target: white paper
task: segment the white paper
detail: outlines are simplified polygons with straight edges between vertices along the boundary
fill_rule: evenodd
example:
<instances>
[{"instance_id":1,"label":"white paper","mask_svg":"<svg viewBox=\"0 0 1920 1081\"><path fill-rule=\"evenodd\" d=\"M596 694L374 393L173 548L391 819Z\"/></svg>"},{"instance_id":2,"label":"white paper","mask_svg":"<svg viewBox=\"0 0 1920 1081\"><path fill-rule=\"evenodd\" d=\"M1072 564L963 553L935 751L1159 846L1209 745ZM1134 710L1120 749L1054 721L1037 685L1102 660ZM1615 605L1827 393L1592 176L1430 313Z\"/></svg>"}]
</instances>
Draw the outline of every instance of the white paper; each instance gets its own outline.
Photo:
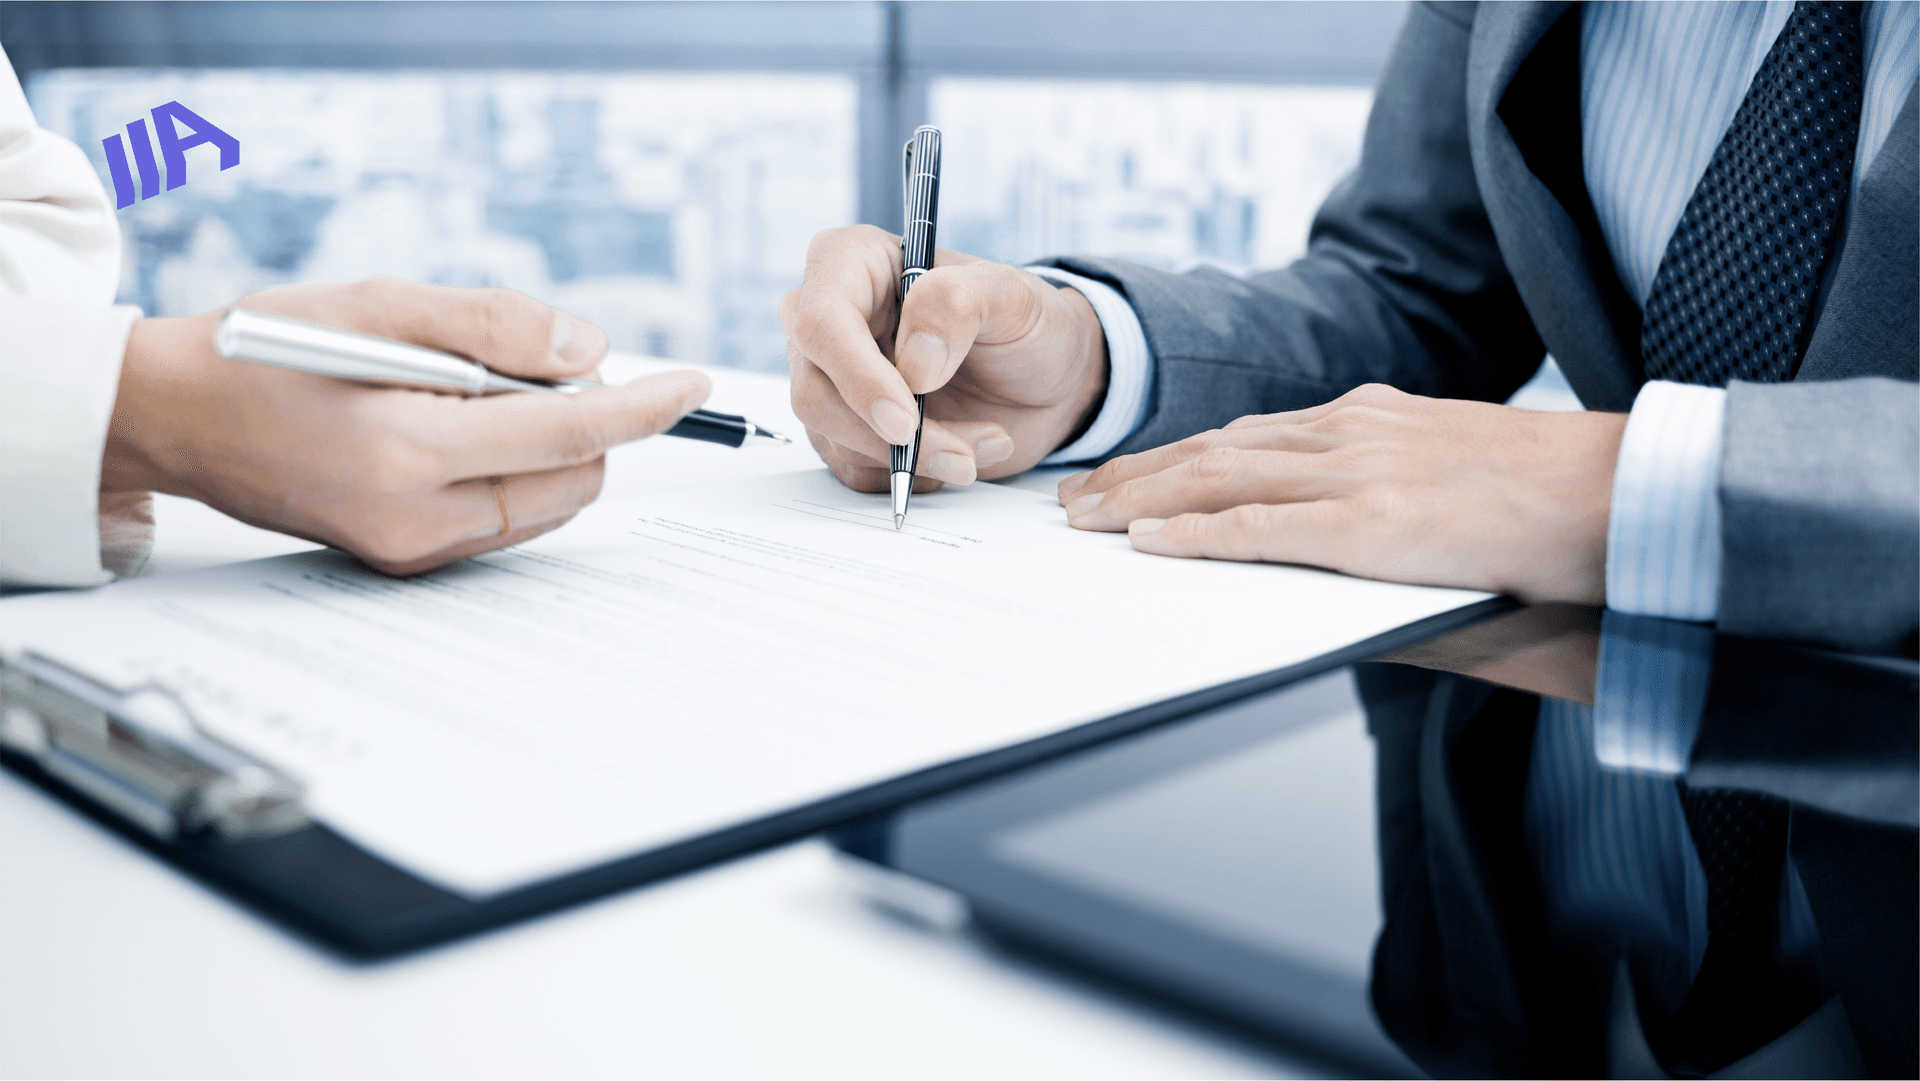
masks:
<instances>
[{"instance_id":1,"label":"white paper","mask_svg":"<svg viewBox=\"0 0 1920 1081\"><path fill-rule=\"evenodd\" d=\"M884 497L852 493L819 469L728 486L660 493L592 508L567 527L531 543L408 580L384 577L337 553L302 554L0 603L0 633L112 680L160 679L177 688L215 732L304 778L317 816L373 852L466 895L483 895L807 803L961 757L1000 748L1205 687L1289 665L1485 597L1480 593L1391 585L1292 567L1168 559L1134 553L1123 536L1072 531L1052 496L987 484L916 497L905 533L894 532Z\"/></svg>"}]
</instances>

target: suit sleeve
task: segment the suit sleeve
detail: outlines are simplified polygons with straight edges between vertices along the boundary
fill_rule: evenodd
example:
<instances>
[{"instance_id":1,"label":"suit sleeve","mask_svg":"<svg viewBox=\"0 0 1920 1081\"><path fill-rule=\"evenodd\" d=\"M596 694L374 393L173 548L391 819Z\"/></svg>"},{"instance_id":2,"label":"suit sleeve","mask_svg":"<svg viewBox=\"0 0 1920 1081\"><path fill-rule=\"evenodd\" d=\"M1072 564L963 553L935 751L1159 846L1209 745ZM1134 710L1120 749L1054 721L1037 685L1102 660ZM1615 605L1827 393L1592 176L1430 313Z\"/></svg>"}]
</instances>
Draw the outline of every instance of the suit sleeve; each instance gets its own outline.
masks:
<instances>
[{"instance_id":1,"label":"suit sleeve","mask_svg":"<svg viewBox=\"0 0 1920 1081\"><path fill-rule=\"evenodd\" d=\"M1415 4L1391 52L1366 129L1360 165L1335 190L1313 221L1307 256L1283 269L1240 280L1207 268L1178 275L1111 258L1054 259L1053 264L1112 285L1126 296L1142 322L1156 365L1146 422L1113 453L1132 453L1224 424L1240 416L1315 405L1366 382L1382 382L1425 395L1503 400L1534 374L1544 352L1497 247L1476 183L1467 137L1466 76L1473 5Z\"/></svg>"},{"instance_id":2,"label":"suit sleeve","mask_svg":"<svg viewBox=\"0 0 1920 1081\"><path fill-rule=\"evenodd\" d=\"M112 305L119 269L120 235L112 206L85 155L72 143L38 126L6 58L0 53L0 513L0 585L67 586L98 584L112 577L102 564L100 467L126 337L139 311ZM143 514L143 505L121 508Z\"/></svg>"},{"instance_id":3,"label":"suit sleeve","mask_svg":"<svg viewBox=\"0 0 1920 1081\"><path fill-rule=\"evenodd\" d=\"M1911 649L1920 619L1920 385L1882 377L1824 382L1730 385L1719 492L1723 525L1719 626L1725 633L1794 639L1858 650Z\"/></svg>"}]
</instances>

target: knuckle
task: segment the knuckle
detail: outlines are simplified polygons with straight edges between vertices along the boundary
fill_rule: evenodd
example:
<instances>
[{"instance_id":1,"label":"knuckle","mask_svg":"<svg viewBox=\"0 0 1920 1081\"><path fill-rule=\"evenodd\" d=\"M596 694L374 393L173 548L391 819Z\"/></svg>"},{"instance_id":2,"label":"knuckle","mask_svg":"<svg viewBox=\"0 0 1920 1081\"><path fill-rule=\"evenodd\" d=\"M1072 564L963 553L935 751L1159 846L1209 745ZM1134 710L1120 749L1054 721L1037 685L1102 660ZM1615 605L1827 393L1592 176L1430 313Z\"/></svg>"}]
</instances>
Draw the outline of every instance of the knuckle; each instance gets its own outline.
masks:
<instances>
[{"instance_id":1,"label":"knuckle","mask_svg":"<svg viewBox=\"0 0 1920 1081\"><path fill-rule=\"evenodd\" d=\"M832 247L842 230L837 228L818 231L810 238L807 251L809 263L823 256Z\"/></svg>"},{"instance_id":2,"label":"knuckle","mask_svg":"<svg viewBox=\"0 0 1920 1081\"><path fill-rule=\"evenodd\" d=\"M835 253L851 245L866 245L885 242L892 239L885 231L871 225L862 224L851 226L836 227L818 231L809 241L808 254L810 260L830 257Z\"/></svg>"},{"instance_id":3,"label":"knuckle","mask_svg":"<svg viewBox=\"0 0 1920 1081\"><path fill-rule=\"evenodd\" d=\"M553 434L551 446L555 455L563 462L569 464L585 463L601 458L608 443L601 425L585 417L572 417L557 426Z\"/></svg>"},{"instance_id":4,"label":"knuckle","mask_svg":"<svg viewBox=\"0 0 1920 1081\"><path fill-rule=\"evenodd\" d=\"M1111 487L1118 478L1125 476L1136 456L1126 455L1108 461L1092 470L1082 487L1082 491L1093 491Z\"/></svg>"},{"instance_id":5,"label":"knuckle","mask_svg":"<svg viewBox=\"0 0 1920 1081\"><path fill-rule=\"evenodd\" d=\"M1203 452L1208 449L1221 445L1223 437L1221 429L1212 429L1188 437L1176 445L1179 450L1189 453Z\"/></svg>"},{"instance_id":6,"label":"knuckle","mask_svg":"<svg viewBox=\"0 0 1920 1081\"><path fill-rule=\"evenodd\" d=\"M1365 401L1350 401L1343 398L1337 407L1306 426L1310 429L1333 434L1347 434L1366 427L1376 422L1382 413L1376 406Z\"/></svg>"},{"instance_id":7,"label":"knuckle","mask_svg":"<svg viewBox=\"0 0 1920 1081\"><path fill-rule=\"evenodd\" d=\"M816 336L827 319L818 302L800 302L796 300L791 316L791 332L794 337L803 341Z\"/></svg>"},{"instance_id":8,"label":"knuckle","mask_svg":"<svg viewBox=\"0 0 1920 1081\"><path fill-rule=\"evenodd\" d=\"M1274 529L1278 508L1271 505L1259 503L1248 503L1234 508L1230 513L1236 528L1248 538L1257 539L1265 536Z\"/></svg>"},{"instance_id":9,"label":"knuckle","mask_svg":"<svg viewBox=\"0 0 1920 1081\"><path fill-rule=\"evenodd\" d=\"M568 519L597 500L603 488L605 475L605 460L603 456L583 466L574 484L570 486L564 517Z\"/></svg>"},{"instance_id":10,"label":"knuckle","mask_svg":"<svg viewBox=\"0 0 1920 1081\"><path fill-rule=\"evenodd\" d=\"M1352 508L1364 519L1373 524L1381 535L1399 535L1412 525L1417 515L1417 508L1404 492L1392 485L1376 484L1369 486L1353 496L1349 501Z\"/></svg>"},{"instance_id":11,"label":"knuckle","mask_svg":"<svg viewBox=\"0 0 1920 1081\"><path fill-rule=\"evenodd\" d=\"M1234 475L1240 461L1241 453L1238 448L1227 446L1216 446L1206 450L1194 459L1193 469L1197 479L1209 483L1218 483L1226 481Z\"/></svg>"},{"instance_id":12,"label":"knuckle","mask_svg":"<svg viewBox=\"0 0 1920 1081\"><path fill-rule=\"evenodd\" d=\"M830 467L837 478L850 489L865 493L877 493L887 490L889 482L872 468L854 465L844 460L830 462Z\"/></svg>"},{"instance_id":13,"label":"knuckle","mask_svg":"<svg viewBox=\"0 0 1920 1081\"><path fill-rule=\"evenodd\" d=\"M792 325L789 334L792 347L805 356L820 356L822 341L831 334L832 320L819 301L815 301L797 305L792 318Z\"/></svg>"},{"instance_id":14,"label":"knuckle","mask_svg":"<svg viewBox=\"0 0 1920 1081\"><path fill-rule=\"evenodd\" d=\"M1272 526L1273 507L1262 504L1243 504L1228 511L1220 517L1223 523L1222 539L1227 551L1233 558L1250 560L1262 558L1265 540Z\"/></svg>"},{"instance_id":15,"label":"knuckle","mask_svg":"<svg viewBox=\"0 0 1920 1081\"><path fill-rule=\"evenodd\" d=\"M915 305L914 315L922 320L939 315L947 315L968 310L974 306L974 291L963 268L945 267L931 270L917 281L908 298L919 297L920 303Z\"/></svg>"},{"instance_id":16,"label":"knuckle","mask_svg":"<svg viewBox=\"0 0 1920 1081\"><path fill-rule=\"evenodd\" d=\"M516 302L522 299L521 295L500 287L490 287L476 291L474 316L481 332L481 339L488 347L496 347L511 340L513 330L524 309Z\"/></svg>"}]
</instances>

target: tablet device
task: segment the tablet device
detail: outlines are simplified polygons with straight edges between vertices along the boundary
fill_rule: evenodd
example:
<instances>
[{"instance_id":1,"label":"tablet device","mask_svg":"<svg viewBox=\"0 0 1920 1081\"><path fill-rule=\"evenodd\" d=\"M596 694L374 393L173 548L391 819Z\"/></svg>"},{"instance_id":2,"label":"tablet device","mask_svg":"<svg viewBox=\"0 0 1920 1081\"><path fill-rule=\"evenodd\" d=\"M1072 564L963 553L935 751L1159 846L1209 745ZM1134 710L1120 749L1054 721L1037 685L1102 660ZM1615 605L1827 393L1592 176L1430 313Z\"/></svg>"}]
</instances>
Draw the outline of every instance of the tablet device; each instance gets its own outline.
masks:
<instances>
[{"instance_id":1,"label":"tablet device","mask_svg":"<svg viewBox=\"0 0 1920 1081\"><path fill-rule=\"evenodd\" d=\"M1349 666L1128 739L910 807L889 818L835 834L843 861L875 900L932 923L970 923L982 932L1124 980L1256 1030L1351 1076L1422 1076L1383 1032L1368 998L1371 951L1383 921L1378 871L1373 748Z\"/></svg>"}]
</instances>

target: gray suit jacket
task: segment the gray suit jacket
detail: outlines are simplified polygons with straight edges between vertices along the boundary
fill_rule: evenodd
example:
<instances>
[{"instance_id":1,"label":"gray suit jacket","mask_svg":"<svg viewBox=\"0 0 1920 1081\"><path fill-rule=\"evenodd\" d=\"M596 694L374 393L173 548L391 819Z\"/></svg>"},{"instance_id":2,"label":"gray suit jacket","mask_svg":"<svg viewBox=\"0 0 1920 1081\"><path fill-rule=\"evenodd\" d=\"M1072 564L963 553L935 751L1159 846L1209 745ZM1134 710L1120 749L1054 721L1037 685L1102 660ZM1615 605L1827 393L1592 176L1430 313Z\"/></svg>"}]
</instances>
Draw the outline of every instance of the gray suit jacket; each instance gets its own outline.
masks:
<instances>
[{"instance_id":1,"label":"gray suit jacket","mask_svg":"<svg viewBox=\"0 0 1920 1081\"><path fill-rule=\"evenodd\" d=\"M1382 76L1357 170L1334 191L1314 221L1308 255L1287 268L1240 280L1206 269L1176 275L1113 259L1069 258L1055 264L1118 287L1138 312L1158 365L1149 419L1116 453L1132 453L1254 414L1305 407L1372 381L1427 395L1503 400L1532 376L1549 350L1589 409L1627 410L1642 382L1639 310L1614 271L1585 186L1581 156L1577 3L1415 4ZM1860 189L1816 306L1814 331L1794 381L1776 385L1735 384L1730 390L1721 493L1724 532L1720 627L1725 631L1870 649L1911 648L1920 614L1920 288L1916 280L1916 103L1911 93Z\"/></svg>"}]
</instances>

